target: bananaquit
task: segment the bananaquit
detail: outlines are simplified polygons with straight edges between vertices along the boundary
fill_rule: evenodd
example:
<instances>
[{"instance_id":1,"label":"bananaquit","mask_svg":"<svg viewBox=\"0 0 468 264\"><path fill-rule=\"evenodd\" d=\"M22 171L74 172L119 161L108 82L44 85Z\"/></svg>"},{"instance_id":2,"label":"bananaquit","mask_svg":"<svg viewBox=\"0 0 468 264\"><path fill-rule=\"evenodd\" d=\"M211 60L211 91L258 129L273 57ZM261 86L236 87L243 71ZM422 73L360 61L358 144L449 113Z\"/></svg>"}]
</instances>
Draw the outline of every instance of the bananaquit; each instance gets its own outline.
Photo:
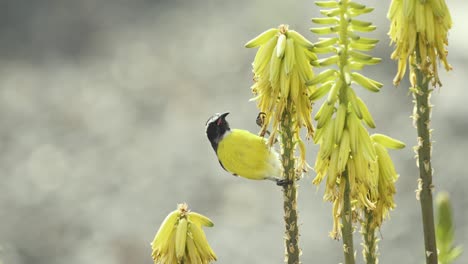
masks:
<instances>
[{"instance_id":1,"label":"bananaquit","mask_svg":"<svg viewBox=\"0 0 468 264\"><path fill-rule=\"evenodd\" d=\"M230 113L226 112L221 114L216 114L209 119L206 124L206 134L214 150L223 169L234 175L254 180L262 180L266 179L275 181L279 185L284 185L285 181L281 179L282 175L282 166L277 152L272 148L268 147L264 138L256 135L245 130L235 129L231 130L228 123L225 118Z\"/></svg>"}]
</instances>

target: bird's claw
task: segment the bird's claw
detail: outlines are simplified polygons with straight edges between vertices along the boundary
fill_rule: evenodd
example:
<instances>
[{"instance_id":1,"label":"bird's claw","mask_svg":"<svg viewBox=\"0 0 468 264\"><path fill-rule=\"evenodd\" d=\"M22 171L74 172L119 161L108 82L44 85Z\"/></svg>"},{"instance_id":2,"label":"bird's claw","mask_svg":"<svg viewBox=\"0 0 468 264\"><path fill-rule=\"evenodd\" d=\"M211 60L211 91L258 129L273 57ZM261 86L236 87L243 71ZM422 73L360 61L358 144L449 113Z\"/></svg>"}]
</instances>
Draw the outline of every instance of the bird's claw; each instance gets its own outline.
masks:
<instances>
[{"instance_id":1,"label":"bird's claw","mask_svg":"<svg viewBox=\"0 0 468 264\"><path fill-rule=\"evenodd\" d=\"M282 187L286 187L288 185L293 183L293 181L288 179L278 179L276 182L277 185Z\"/></svg>"},{"instance_id":2,"label":"bird's claw","mask_svg":"<svg viewBox=\"0 0 468 264\"><path fill-rule=\"evenodd\" d=\"M266 113L264 112L259 112L259 113L256 119L256 123L259 127L263 127L266 116Z\"/></svg>"}]
</instances>

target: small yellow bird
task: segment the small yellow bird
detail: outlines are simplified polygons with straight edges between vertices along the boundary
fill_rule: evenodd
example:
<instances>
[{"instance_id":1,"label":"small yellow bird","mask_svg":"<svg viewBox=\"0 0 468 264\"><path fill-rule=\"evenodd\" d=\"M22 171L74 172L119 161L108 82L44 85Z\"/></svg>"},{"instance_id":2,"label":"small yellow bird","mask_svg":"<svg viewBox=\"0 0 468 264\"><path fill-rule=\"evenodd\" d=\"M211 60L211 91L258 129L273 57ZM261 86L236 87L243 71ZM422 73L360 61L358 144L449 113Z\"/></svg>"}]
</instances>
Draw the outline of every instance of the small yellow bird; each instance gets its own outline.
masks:
<instances>
[{"instance_id":1,"label":"small yellow bird","mask_svg":"<svg viewBox=\"0 0 468 264\"><path fill-rule=\"evenodd\" d=\"M234 175L254 180L262 180L266 179L275 181L279 185L283 185L287 183L282 177L283 168L277 152L272 148L268 147L264 138L256 135L245 130L235 129L231 130L228 123L225 118L230 113L226 112L221 114L215 114L206 122L206 134L215 152L222 167L227 171Z\"/></svg>"}]
</instances>

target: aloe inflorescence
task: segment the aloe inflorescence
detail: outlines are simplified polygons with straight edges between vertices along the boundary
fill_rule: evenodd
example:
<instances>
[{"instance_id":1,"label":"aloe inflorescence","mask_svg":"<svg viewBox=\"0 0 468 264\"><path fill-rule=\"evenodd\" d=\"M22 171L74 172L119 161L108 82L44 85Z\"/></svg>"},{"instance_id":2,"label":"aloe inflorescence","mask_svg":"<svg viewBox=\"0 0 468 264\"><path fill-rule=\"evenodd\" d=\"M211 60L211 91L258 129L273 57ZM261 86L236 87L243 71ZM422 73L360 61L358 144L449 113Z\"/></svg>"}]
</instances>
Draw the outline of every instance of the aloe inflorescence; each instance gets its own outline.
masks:
<instances>
[{"instance_id":1,"label":"aloe inflorescence","mask_svg":"<svg viewBox=\"0 0 468 264\"><path fill-rule=\"evenodd\" d=\"M411 85L410 90L414 98L413 122L418 134L417 144L414 148L419 169L418 187L416 191L416 198L420 200L424 235L426 263L434 264L441 263L438 259L438 251L434 219L432 194L434 187L432 180L433 172L431 159L432 145L430 124L432 106L430 102L431 94L433 90L430 86L434 87L442 85L438 74L438 64L439 60L447 71L452 69L447 59L448 32L452 25L451 16L445 0L392 0L388 16L391 22L389 34L391 41L396 45L391 57L398 60L398 70L393 84L398 85L406 72L407 63L410 67L409 81Z\"/></svg>"},{"instance_id":2,"label":"aloe inflorescence","mask_svg":"<svg viewBox=\"0 0 468 264\"><path fill-rule=\"evenodd\" d=\"M311 28L312 33L333 36L321 38L319 42L315 43L312 51L317 54L331 54L330 56L310 62L316 67L330 67L307 82L318 87L310 96L313 101L327 96L315 117L317 129L314 140L320 147L315 164L316 176L312 183L318 184L325 180L326 184L324 199L332 202L334 224L330 236L339 239L343 227L359 221L363 224L367 236L371 235L372 241L376 242L374 235L376 228L379 228L391 209L395 207L393 196L395 192L395 182L398 176L387 150L391 148L404 148L404 143L381 134L370 135L367 128L375 128L375 122L363 100L353 91L357 85L371 92L378 92L383 85L379 82L365 76L358 72L366 66L378 64L381 60L365 53L374 48L378 40L360 36L358 32L371 32L376 28L372 23L356 19L360 15L371 12L373 8L348 0L339 1L320 1L315 4L325 9L320 12L326 17L311 19L321 27ZM365 244L364 255L374 255L371 259L376 259L375 247L369 249ZM345 243L345 252L350 245ZM348 231L352 233L352 228L348 227ZM351 239L353 234L348 234ZM354 252L348 252L350 256Z\"/></svg>"},{"instance_id":3,"label":"aloe inflorescence","mask_svg":"<svg viewBox=\"0 0 468 264\"><path fill-rule=\"evenodd\" d=\"M306 86L306 81L314 77L310 61L317 58L311 50L313 47L312 43L297 32L289 29L287 25L280 25L279 27L267 30L246 44L247 48L259 47L253 63L254 84L251 88L255 97L251 100L256 101L259 109L265 116L262 121L260 135L264 136L268 128L272 130L267 144L271 147L276 141L279 133L281 148L281 156L285 181L289 184L283 185L285 230L285 262L292 264L300 263L299 256L300 256L297 205L297 186L296 182L307 168L305 146L300 136L301 128L305 127L308 139L312 137L314 131L311 117L312 107L310 96L315 90L315 86ZM299 153L299 158L294 157L297 148Z\"/></svg>"},{"instance_id":4,"label":"aloe inflorescence","mask_svg":"<svg viewBox=\"0 0 468 264\"><path fill-rule=\"evenodd\" d=\"M452 25L452 19L448 8L444 0L393 0L388 13L388 17L391 21L391 25L389 33L391 40L395 45L395 49L391 56L392 59L398 60L398 71L394 79L394 84L398 85L405 74L408 60L413 64L419 63L418 68L427 76L432 80L432 85L441 85L438 74L438 68L437 61L439 58L447 72L451 67L447 60L448 31ZM411 69L410 81L413 87L416 86L415 74L413 69ZM421 62L416 62L416 49L418 49L421 57Z\"/></svg>"},{"instance_id":5,"label":"aloe inflorescence","mask_svg":"<svg viewBox=\"0 0 468 264\"><path fill-rule=\"evenodd\" d=\"M208 243L205 235L202 226L211 227L215 224L205 216L189 210L187 204L178 204L178 208L169 214L162 223L152 243L152 255L155 264L177 263L190 264L209 264L217 259L215 254Z\"/></svg>"},{"instance_id":6,"label":"aloe inflorescence","mask_svg":"<svg viewBox=\"0 0 468 264\"><path fill-rule=\"evenodd\" d=\"M299 163L297 168L301 170L306 170L307 166L305 162L305 149L304 144L299 135L300 129L306 127L308 137L312 137L314 130L311 117L312 107L309 97L315 90L315 86L306 86L305 82L313 78L314 76L310 62L318 57L311 51L313 44L297 32L289 29L287 25L281 25L277 28L269 29L250 41L245 46L248 48L258 47L259 48L252 64L254 76L254 83L251 88L255 100L260 111L266 114L260 134L264 135L268 127L271 126L271 134L269 140L270 147L275 142L283 115L286 111L290 111L291 119L291 128L294 139L298 144L300 153ZM289 105L293 108L288 110Z\"/></svg>"}]
</instances>

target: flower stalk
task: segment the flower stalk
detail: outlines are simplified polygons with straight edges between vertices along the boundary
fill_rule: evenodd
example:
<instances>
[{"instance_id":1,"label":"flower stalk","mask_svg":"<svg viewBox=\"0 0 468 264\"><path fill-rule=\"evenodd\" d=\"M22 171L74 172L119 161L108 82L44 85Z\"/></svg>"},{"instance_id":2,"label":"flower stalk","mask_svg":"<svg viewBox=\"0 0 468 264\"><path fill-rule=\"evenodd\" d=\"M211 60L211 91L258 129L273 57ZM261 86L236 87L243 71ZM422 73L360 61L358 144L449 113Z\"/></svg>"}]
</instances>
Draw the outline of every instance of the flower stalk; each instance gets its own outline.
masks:
<instances>
[{"instance_id":1,"label":"flower stalk","mask_svg":"<svg viewBox=\"0 0 468 264\"><path fill-rule=\"evenodd\" d=\"M391 54L392 59L398 60L398 71L394 80L395 85L399 84L406 71L406 66L409 60L410 68L410 80L411 86L410 90L413 94L414 100L413 120L417 130L418 137L415 149L417 156L417 164L419 171L417 198L421 203L425 248L426 264L438 264L438 254L435 235L433 201L432 193L434 188L432 181L433 172L431 162L432 143L431 138L430 121L432 105L430 103L430 97L433 89L429 87L430 83L434 87L442 85L438 75L438 61L442 63L447 72L451 67L447 60L448 31L452 25L451 15L444 0L423 1L411 0L393 0L388 13L388 18L392 21L389 33L392 43L395 43L395 51Z\"/></svg>"},{"instance_id":2,"label":"flower stalk","mask_svg":"<svg viewBox=\"0 0 468 264\"><path fill-rule=\"evenodd\" d=\"M353 233L354 233L353 220L353 212L351 204L351 188L347 168L342 173L341 180L343 181L340 185L344 185L343 200L343 211L341 217L342 226L343 248L345 264L355 264ZM340 28L339 35L339 39L342 40L342 54L338 54L339 60L339 71L341 76L339 77L343 84L345 83L346 77L346 70L345 68L348 64L349 41L348 38L348 21L346 12L349 2L347 1L343 1L343 6L340 10L339 19ZM347 89L352 89L346 85L340 85L338 94L340 105L337 109L346 109L345 105L348 105ZM339 138L339 132L335 134L335 141ZM350 150L349 146L345 147ZM342 144L346 142L338 142ZM346 154L349 155L348 150ZM345 123L346 119L342 122ZM340 139L344 141L346 140ZM338 118L338 111L337 116Z\"/></svg>"},{"instance_id":3,"label":"flower stalk","mask_svg":"<svg viewBox=\"0 0 468 264\"><path fill-rule=\"evenodd\" d=\"M415 101L414 117L417 129L418 139L418 146L415 147L417 152L417 164L419 168L419 182L417 192L421 207L425 246L425 251L426 263L431 264L437 264L438 261L433 208L433 197L432 192L434 188L432 181L433 172L431 160L432 145L430 127L430 118L431 114L430 95L433 89L429 89L429 79L418 67L412 66L414 72L417 80L416 87L412 87L413 94ZM419 48L416 46L416 65L420 65L422 60Z\"/></svg>"},{"instance_id":4,"label":"flower stalk","mask_svg":"<svg viewBox=\"0 0 468 264\"><path fill-rule=\"evenodd\" d=\"M353 239L354 225L361 221L368 224L368 232L374 232L379 228L391 209L395 207L393 197L395 193L395 182L398 176L386 148L404 148L403 143L384 135L378 134L370 135L365 125L369 128L376 128L375 123L366 105L356 93L353 86L359 86L371 92L378 92L383 85L379 82L369 78L358 72L368 65L374 65L382 61L363 52L373 50L378 40L359 36L357 32L371 32L377 28L370 23L356 18L360 15L370 12L374 9L350 0L320 1L315 3L320 7L329 8L321 11L325 18L315 18L311 20L321 26L310 30L315 33L321 35L335 34L335 37L320 38L320 41L314 44L313 51L318 54L333 53L330 57L310 62L315 67L335 66L335 69L326 69L307 83L319 86L311 97L312 101L328 95L315 117L317 124L317 130L313 140L321 146L315 164L316 176L312 183L319 184L324 180L326 185L324 199L333 203L333 229L329 235L335 239L343 238L345 264L355 263ZM377 240L374 233L364 239L366 248L376 249ZM375 262L377 253L373 252Z\"/></svg>"},{"instance_id":5,"label":"flower stalk","mask_svg":"<svg viewBox=\"0 0 468 264\"><path fill-rule=\"evenodd\" d=\"M376 264L378 259L377 246L378 239L376 237L376 232L375 227L372 226L372 221L373 217L372 213L371 213L367 211L365 213L365 221L366 222L362 223L361 233L364 240L363 245L362 243L363 248L363 252L362 252L365 260L367 264Z\"/></svg>"},{"instance_id":6,"label":"flower stalk","mask_svg":"<svg viewBox=\"0 0 468 264\"><path fill-rule=\"evenodd\" d=\"M306 86L306 81L313 78L312 68L309 62L317 57L310 50L314 45L294 30L289 30L288 26L282 25L277 28L269 29L247 43L247 48L259 47L258 51L253 62L254 84L251 88L256 102L260 112L265 113L264 117L261 123L262 127L259 134L264 136L269 128L271 132L268 143L271 148L277 140L277 135L280 135L281 154L284 178L283 185L285 232L285 262L289 264L300 264L300 255L297 204L297 181L308 168L305 158L305 144L299 135L302 127L306 128L308 139L313 136L313 129L311 117L312 105L309 97L315 90L315 86ZM295 157L296 149L300 157Z\"/></svg>"},{"instance_id":7,"label":"flower stalk","mask_svg":"<svg viewBox=\"0 0 468 264\"><path fill-rule=\"evenodd\" d=\"M343 203L342 224L343 248L345 263L348 264L355 264L354 251L353 233L354 233L353 227L351 202L350 193L351 192L347 172L343 171L342 179L344 182L344 189Z\"/></svg>"},{"instance_id":8,"label":"flower stalk","mask_svg":"<svg viewBox=\"0 0 468 264\"><path fill-rule=\"evenodd\" d=\"M283 116L280 129L281 129L282 155L282 160L285 179L289 183L283 186L283 191L284 201L283 206L284 210L285 232L285 262L299 264L300 249L298 242L299 237L297 203L297 188L294 151L295 147L295 143L294 142L290 124L294 123L293 122L290 111L291 105L292 104L288 103L288 109L283 114Z\"/></svg>"}]
</instances>

